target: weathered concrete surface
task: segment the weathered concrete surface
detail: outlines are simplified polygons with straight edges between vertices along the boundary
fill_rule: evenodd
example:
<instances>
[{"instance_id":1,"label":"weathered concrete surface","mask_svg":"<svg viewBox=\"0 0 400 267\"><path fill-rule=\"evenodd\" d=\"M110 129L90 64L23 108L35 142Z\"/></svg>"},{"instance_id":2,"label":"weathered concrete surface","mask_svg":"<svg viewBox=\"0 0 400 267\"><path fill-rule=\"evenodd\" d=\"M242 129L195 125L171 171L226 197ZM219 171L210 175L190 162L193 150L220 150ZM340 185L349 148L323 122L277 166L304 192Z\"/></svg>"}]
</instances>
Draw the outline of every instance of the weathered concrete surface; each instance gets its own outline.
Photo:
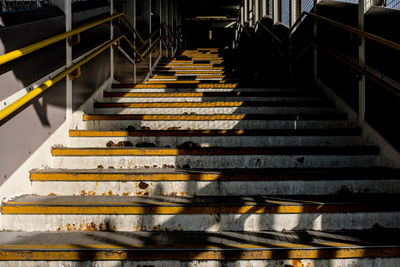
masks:
<instances>
[{"instance_id":1,"label":"weathered concrete surface","mask_svg":"<svg viewBox=\"0 0 400 267\"><path fill-rule=\"evenodd\" d=\"M117 169L152 168L163 168L164 165L178 168L187 166L191 168L209 168L214 169L237 168L301 168L305 167L324 168L353 167L364 167L375 166L376 156L370 155L303 155L244 155L236 156L232 155L226 156L217 155L197 156L193 155L185 156L112 156L101 156L79 157L81 156L54 157L52 165L55 168L91 168L95 169L101 166L106 168L111 166Z\"/></svg>"},{"instance_id":2,"label":"weathered concrete surface","mask_svg":"<svg viewBox=\"0 0 400 267\"><path fill-rule=\"evenodd\" d=\"M241 107L224 107L202 108L198 107L176 108L109 108L96 108L95 110L96 114L235 114L239 113L254 114L268 113L269 114L288 114L309 113L332 113L333 108L329 107L264 107L249 107L243 106Z\"/></svg>"},{"instance_id":3,"label":"weathered concrete surface","mask_svg":"<svg viewBox=\"0 0 400 267\"><path fill-rule=\"evenodd\" d=\"M336 194L343 191L354 193L366 192L375 193L396 193L400 192L400 186L398 180L388 180L342 180L298 181L226 181L222 182L210 181L157 181L113 182L89 181L73 182L64 182L60 181L54 182L32 182L32 194L51 195L107 195L111 193L113 195L125 195L136 196L145 194L152 195L167 195L171 196L175 195L188 196L211 196L215 195L230 196L239 196L255 194L258 195L267 194L271 195L288 194ZM147 185L146 190L140 188Z\"/></svg>"},{"instance_id":4,"label":"weathered concrete surface","mask_svg":"<svg viewBox=\"0 0 400 267\"><path fill-rule=\"evenodd\" d=\"M324 267L328 266L333 267L339 267L380 266L397 267L400 258L363 258L361 259L345 259L301 260L257 260L235 261L195 261L197 260L191 261L63 261L62 266L75 267L87 266L106 267L112 267L125 266L129 267L146 266L169 267L259 267L296 266ZM61 262L55 261L9 261L7 262L0 262L0 266L9 267L59 267Z\"/></svg>"},{"instance_id":5,"label":"weathered concrete surface","mask_svg":"<svg viewBox=\"0 0 400 267\"><path fill-rule=\"evenodd\" d=\"M71 138L70 145L73 147L105 147L110 140L115 144L125 141L131 142L133 146L146 143L153 144L158 147L164 147L168 146L177 147L187 142L191 142L200 146L201 147L261 147L280 146L284 144L287 146L334 146L361 145L363 140L358 136L205 136L201 137L193 136L152 136L134 137L131 136L127 137L77 137Z\"/></svg>"},{"instance_id":6,"label":"weathered concrete surface","mask_svg":"<svg viewBox=\"0 0 400 267\"><path fill-rule=\"evenodd\" d=\"M346 120L339 120L335 121L327 120L303 120L299 121L293 120L244 120L196 121L164 121L160 120L156 121L122 120L117 120L113 121L87 121L78 123L76 127L80 129L105 130L110 129L125 129L130 126L136 129L143 129L164 130L169 128L188 129L201 129L205 130L210 129L308 129L331 128L346 128L350 126Z\"/></svg>"}]
</instances>

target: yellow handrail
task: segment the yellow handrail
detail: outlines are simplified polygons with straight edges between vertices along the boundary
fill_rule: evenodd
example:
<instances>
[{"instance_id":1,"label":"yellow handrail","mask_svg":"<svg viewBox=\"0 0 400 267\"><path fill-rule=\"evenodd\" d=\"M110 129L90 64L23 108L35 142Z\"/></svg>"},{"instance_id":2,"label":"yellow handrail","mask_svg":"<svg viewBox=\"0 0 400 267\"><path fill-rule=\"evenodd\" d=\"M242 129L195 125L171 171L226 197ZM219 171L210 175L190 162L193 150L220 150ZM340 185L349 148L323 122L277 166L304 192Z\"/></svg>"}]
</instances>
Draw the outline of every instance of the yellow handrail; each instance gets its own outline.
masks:
<instances>
[{"instance_id":1,"label":"yellow handrail","mask_svg":"<svg viewBox=\"0 0 400 267\"><path fill-rule=\"evenodd\" d=\"M116 42L117 42L125 36L119 36L119 37L109 42L97 50L80 61L64 71L57 75L53 78L46 81L38 87L35 88L31 91L7 107L0 111L0 122L17 110L36 97L58 82L64 78L68 75L72 73L86 63L110 47Z\"/></svg>"},{"instance_id":2,"label":"yellow handrail","mask_svg":"<svg viewBox=\"0 0 400 267\"><path fill-rule=\"evenodd\" d=\"M80 72L80 67L110 47L115 43L119 43L123 39L127 42L131 49L139 56L140 61L138 62L145 61L158 44L164 37L168 37L168 34L164 34L142 55L138 50L126 36L122 35L109 42L74 65L45 82L11 104L2 110L0 112L0 122L1 122L10 115L36 97L61 80L75 71ZM113 20L122 16L126 19L137 36L142 43L144 45L149 42L161 28L167 25L163 24L144 41L133 25L129 21L124 12L118 14L85 25L72 30L49 38L30 45L10 52L0 56L0 65L1 65L33 52L50 45L78 34L82 32L102 24ZM79 73L76 77L80 76Z\"/></svg>"},{"instance_id":3,"label":"yellow handrail","mask_svg":"<svg viewBox=\"0 0 400 267\"><path fill-rule=\"evenodd\" d=\"M163 27L162 25L152 34L145 40L141 37L137 30L131 23L125 13L119 13L114 15L107 18L101 19L97 21L89 23L85 25L72 30L46 39L27 46L10 52L0 56L0 65L1 65L31 53L50 45L55 43L66 39L87 30L102 24L113 20L120 17L124 17L133 31L134 31L140 41L143 45L147 44L154 36L159 29ZM129 42L131 47L134 47L130 41L125 37L125 39Z\"/></svg>"},{"instance_id":4,"label":"yellow handrail","mask_svg":"<svg viewBox=\"0 0 400 267\"><path fill-rule=\"evenodd\" d=\"M38 87L37 87L2 110L0 112L0 124L6 118L39 95L58 82L67 76L71 74L76 70L80 71L80 67L110 47L115 43L119 42L123 39L127 41L132 50L138 55L141 61L145 61L163 38L167 36L167 34L164 34L154 43L150 49L145 55L141 55L137 49L124 34L110 41L94 52L64 71L60 73L53 78L46 81Z\"/></svg>"},{"instance_id":5,"label":"yellow handrail","mask_svg":"<svg viewBox=\"0 0 400 267\"><path fill-rule=\"evenodd\" d=\"M113 20L124 15L124 13L118 13L118 14L111 16L107 18L96 21L85 25L64 33L60 34L38 42L16 50L10 52L0 56L0 66L6 63L33 52L50 45L68 38L87 30L102 24Z\"/></svg>"}]
</instances>

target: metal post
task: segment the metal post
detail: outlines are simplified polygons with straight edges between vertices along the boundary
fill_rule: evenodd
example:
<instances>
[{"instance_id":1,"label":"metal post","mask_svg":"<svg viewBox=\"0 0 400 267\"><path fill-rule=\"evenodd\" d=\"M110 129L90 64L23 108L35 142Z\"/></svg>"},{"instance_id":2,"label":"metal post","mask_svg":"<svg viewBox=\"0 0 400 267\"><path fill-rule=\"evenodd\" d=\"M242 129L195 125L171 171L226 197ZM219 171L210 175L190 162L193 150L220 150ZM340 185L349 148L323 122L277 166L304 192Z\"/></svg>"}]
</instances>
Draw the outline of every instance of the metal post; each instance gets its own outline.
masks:
<instances>
[{"instance_id":1,"label":"metal post","mask_svg":"<svg viewBox=\"0 0 400 267\"><path fill-rule=\"evenodd\" d=\"M149 35L151 35L152 31L152 15L151 17L152 13L151 11L152 9L152 5L151 0L148 1L149 5L149 14L148 12L149 18ZM149 57L149 73L151 76L152 64L152 55L150 52ZM150 38L149 45L149 49L150 49L152 45L152 41Z\"/></svg>"},{"instance_id":2,"label":"metal post","mask_svg":"<svg viewBox=\"0 0 400 267\"><path fill-rule=\"evenodd\" d=\"M174 31L173 24L174 15L173 17L174 9L174 5L175 7L174 2L176 1L172 0L170 2L170 6L169 11L170 11L169 15L170 23L169 21L170 28L172 32ZM171 56L174 56L173 46L172 48L171 46Z\"/></svg>"},{"instance_id":3,"label":"metal post","mask_svg":"<svg viewBox=\"0 0 400 267\"><path fill-rule=\"evenodd\" d=\"M72 118L73 108L73 85L72 80L70 80L67 75L66 80L66 119L67 123L71 125L73 122ZM65 31L70 31L72 28L72 0L64 0L65 27ZM66 49L66 65L68 69L73 64L72 47L68 45L68 40L65 41Z\"/></svg>"},{"instance_id":4,"label":"metal post","mask_svg":"<svg viewBox=\"0 0 400 267\"><path fill-rule=\"evenodd\" d=\"M136 0L132 0L133 2L133 25L136 29L136 25L137 9L137 5L135 4L137 4ZM137 79L137 71L136 60L135 58L135 63L133 67L134 71L134 82L136 85ZM136 46L136 42L137 36L135 35L134 45Z\"/></svg>"},{"instance_id":5,"label":"metal post","mask_svg":"<svg viewBox=\"0 0 400 267\"><path fill-rule=\"evenodd\" d=\"M274 23L281 22L281 1L279 0L272 0L273 2L273 21Z\"/></svg>"},{"instance_id":6,"label":"metal post","mask_svg":"<svg viewBox=\"0 0 400 267\"><path fill-rule=\"evenodd\" d=\"M169 26L168 16L169 6L169 0L165 0L165 22L167 26L168 28ZM168 59L169 52L168 48L166 48L166 56Z\"/></svg>"},{"instance_id":7,"label":"metal post","mask_svg":"<svg viewBox=\"0 0 400 267\"><path fill-rule=\"evenodd\" d=\"M110 49L110 76L112 83L114 79L114 50L111 46ZM110 16L112 16L114 12L114 0L109 0L110 6ZM110 24L110 40L113 40L114 38L114 31L112 21Z\"/></svg>"},{"instance_id":8,"label":"metal post","mask_svg":"<svg viewBox=\"0 0 400 267\"><path fill-rule=\"evenodd\" d=\"M299 17L301 13L301 0L290 0L290 26L291 26L296 22Z\"/></svg>"},{"instance_id":9,"label":"metal post","mask_svg":"<svg viewBox=\"0 0 400 267\"><path fill-rule=\"evenodd\" d=\"M244 23L247 23L248 21L249 13L248 15L249 11L249 3L248 1L250 0L244 0Z\"/></svg>"},{"instance_id":10,"label":"metal post","mask_svg":"<svg viewBox=\"0 0 400 267\"><path fill-rule=\"evenodd\" d=\"M254 4L254 11L255 9L254 15L255 13L254 20L254 26L260 18L260 8L259 1L261 0L253 0L255 1Z\"/></svg>"},{"instance_id":11,"label":"metal post","mask_svg":"<svg viewBox=\"0 0 400 267\"><path fill-rule=\"evenodd\" d=\"M178 2L179 1L175 0L174 9L174 28L173 35L177 30L178 32ZM178 43L177 39L173 39L175 40L175 44L174 55L176 52L178 47Z\"/></svg>"},{"instance_id":12,"label":"metal post","mask_svg":"<svg viewBox=\"0 0 400 267\"><path fill-rule=\"evenodd\" d=\"M243 25L244 25L244 6L241 6L240 11L240 24Z\"/></svg>"},{"instance_id":13,"label":"metal post","mask_svg":"<svg viewBox=\"0 0 400 267\"><path fill-rule=\"evenodd\" d=\"M314 81L317 81L318 77L318 58L317 46L314 47L313 56L313 69ZM314 40L317 40L317 22L318 21L314 20L313 33ZM320 0L314 0L314 13L317 14L317 5L319 1Z\"/></svg>"},{"instance_id":14,"label":"metal post","mask_svg":"<svg viewBox=\"0 0 400 267\"><path fill-rule=\"evenodd\" d=\"M359 82L358 112L358 120L359 124L364 122L365 120L365 101L366 97L365 92L366 82L365 77L363 74ZM370 3L373 1L363 0L359 0L358 9L358 25L360 30L364 30L365 26L364 20L365 12L371 7L373 3ZM365 38L361 37L361 41L358 52L359 58L359 63L361 66L365 65Z\"/></svg>"},{"instance_id":15,"label":"metal post","mask_svg":"<svg viewBox=\"0 0 400 267\"><path fill-rule=\"evenodd\" d=\"M250 28L253 24L254 18L254 5L253 1L255 0L249 0L249 15L248 20Z\"/></svg>"},{"instance_id":16,"label":"metal post","mask_svg":"<svg viewBox=\"0 0 400 267\"><path fill-rule=\"evenodd\" d=\"M163 23L162 18L162 0L159 0L159 12L160 22L160 26ZM159 53L161 54L159 54L162 58L162 42L160 42L160 46L159 47L160 51ZM162 34L162 28L160 28L160 37Z\"/></svg>"},{"instance_id":17,"label":"metal post","mask_svg":"<svg viewBox=\"0 0 400 267\"><path fill-rule=\"evenodd\" d=\"M267 16L269 12L268 11L269 0L263 0L261 1L262 5L261 7L262 11L262 17L263 17Z\"/></svg>"}]
</instances>

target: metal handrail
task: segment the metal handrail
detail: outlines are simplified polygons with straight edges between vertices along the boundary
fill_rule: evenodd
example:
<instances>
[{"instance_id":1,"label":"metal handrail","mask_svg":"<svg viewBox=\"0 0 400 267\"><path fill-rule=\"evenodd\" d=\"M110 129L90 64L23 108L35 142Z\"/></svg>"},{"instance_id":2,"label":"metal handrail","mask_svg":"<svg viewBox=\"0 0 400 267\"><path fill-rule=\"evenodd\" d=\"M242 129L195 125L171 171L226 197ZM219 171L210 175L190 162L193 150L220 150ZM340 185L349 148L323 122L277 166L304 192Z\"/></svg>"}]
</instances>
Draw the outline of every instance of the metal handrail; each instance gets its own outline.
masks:
<instances>
[{"instance_id":1,"label":"metal handrail","mask_svg":"<svg viewBox=\"0 0 400 267\"><path fill-rule=\"evenodd\" d=\"M87 30L113 20L124 15L124 13L119 13L110 17L93 22L64 33L60 34L35 43L16 50L12 51L0 56L0 65L1 65L31 53L48 46L53 44L71 37L80 33Z\"/></svg>"},{"instance_id":2,"label":"metal handrail","mask_svg":"<svg viewBox=\"0 0 400 267\"><path fill-rule=\"evenodd\" d=\"M0 56L0 66L6 63L14 60L26 55L58 42L69 38L79 34L85 31L105 23L121 17L125 18L128 23L130 27L135 33L138 38L143 45L146 45L154 36L157 31L164 26L162 25L151 35L144 41L141 36L136 29L129 20L125 13L119 13L112 16L92 22L72 30L46 39L13 51L12 51Z\"/></svg>"},{"instance_id":3,"label":"metal handrail","mask_svg":"<svg viewBox=\"0 0 400 267\"><path fill-rule=\"evenodd\" d=\"M353 27L347 25L327 18L311 13L307 12L304 12L308 15L309 15L315 19L337 27L352 33L360 36L374 41L381 44L392 48L396 50L400 51L400 44L394 42L378 36Z\"/></svg>"},{"instance_id":4,"label":"metal handrail","mask_svg":"<svg viewBox=\"0 0 400 267\"><path fill-rule=\"evenodd\" d=\"M376 42L388 47L392 48L400 52L400 44L391 41L373 34L364 31L330 19L308 12L304 11L290 28L286 35L281 39L259 21L256 23L264 29L268 33L277 41L282 44L287 38L291 43L292 39L292 35L294 31L306 15L312 17L312 18L321 22L326 23L349 32ZM398 84L394 85L387 76L384 80L382 74L376 75L367 65L363 66L350 61L349 59L326 47L318 43L314 44L321 48L326 52L335 57L347 65L354 70L364 75L370 79L398 97L400 97L400 88Z\"/></svg>"},{"instance_id":5,"label":"metal handrail","mask_svg":"<svg viewBox=\"0 0 400 267\"><path fill-rule=\"evenodd\" d=\"M83 65L110 47L115 43L121 40L124 36L121 36L111 41L83 59L64 71L60 73L53 78L49 79L39 86L35 88L25 95L20 98L10 105L0 111L0 123L9 116L20 108L55 84L78 69Z\"/></svg>"},{"instance_id":6,"label":"metal handrail","mask_svg":"<svg viewBox=\"0 0 400 267\"><path fill-rule=\"evenodd\" d=\"M260 21L256 22L262 27L274 38L279 42L282 43L287 39L290 39L293 32L297 27L300 22L302 21L304 16L309 16L319 21L335 26L339 28L360 36L374 41L394 49L400 51L400 44L394 42L378 36L364 31L354 27L349 26L345 24L329 19L309 12L303 11L299 17L293 25L289 29L288 33L281 39L278 37L264 25Z\"/></svg>"},{"instance_id":7,"label":"metal handrail","mask_svg":"<svg viewBox=\"0 0 400 267\"><path fill-rule=\"evenodd\" d=\"M284 42L269 29L263 24L262 23L258 21L256 24L258 24L260 26L266 31L275 39L280 43L282 43Z\"/></svg>"},{"instance_id":8,"label":"metal handrail","mask_svg":"<svg viewBox=\"0 0 400 267\"><path fill-rule=\"evenodd\" d=\"M168 34L167 33L160 36L154 44L142 55L126 36L122 35L110 41L106 44L80 61L76 63L64 71L60 73L54 77L46 81L39 86L35 88L28 93L11 104L2 110L0 110L0 126L3 121L26 104L60 81L64 78L69 75L71 79L79 77L79 75L72 75L76 71L80 74L80 67L85 64L92 59L103 52L114 44L118 43L122 40L126 41L134 52L139 56L140 60L139 62L144 61L151 55L151 53L157 46Z\"/></svg>"}]
</instances>

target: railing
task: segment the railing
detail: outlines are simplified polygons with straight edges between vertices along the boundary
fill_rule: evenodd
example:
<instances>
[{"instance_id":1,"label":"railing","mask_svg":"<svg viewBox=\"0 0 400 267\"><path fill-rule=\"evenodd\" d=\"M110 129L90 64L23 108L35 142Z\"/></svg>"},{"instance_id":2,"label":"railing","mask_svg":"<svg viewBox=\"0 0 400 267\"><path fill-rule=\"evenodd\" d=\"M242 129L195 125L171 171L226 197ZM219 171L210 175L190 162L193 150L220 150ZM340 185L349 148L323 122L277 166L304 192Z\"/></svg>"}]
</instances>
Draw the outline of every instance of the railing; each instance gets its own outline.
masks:
<instances>
[{"instance_id":1,"label":"railing","mask_svg":"<svg viewBox=\"0 0 400 267\"><path fill-rule=\"evenodd\" d=\"M16 111L38 96L64 78L68 76L72 80L78 78L81 74L80 67L88 62L95 57L114 45L119 48L121 40L125 41L136 55L138 55L139 60L137 62L145 61L164 38L165 39L171 40L170 32L167 25L163 24L152 34L145 40L143 39L133 25L129 23L131 29L135 32L136 36L143 45L148 44L152 39L156 33L160 34L159 38L147 49L141 54L134 44L123 34L107 43L86 57L42 84L0 111L0 124ZM123 18L129 21L124 13L120 13L104 19L99 20L58 35L49 38L27 46L10 52L0 56L0 65L4 64L41 49L57 42L68 39L70 46L80 43L80 33L105 23L113 21L117 19ZM164 29L165 33L161 33L160 29Z\"/></svg>"},{"instance_id":2,"label":"railing","mask_svg":"<svg viewBox=\"0 0 400 267\"><path fill-rule=\"evenodd\" d=\"M350 26L309 12L303 12L300 16L282 39L277 36L267 27L260 22L257 22L256 26L259 26L273 38L273 40L277 42L281 45L287 42L290 48L292 40L292 35L303 20L306 15L317 21L327 24L375 42L391 48L400 52L400 44L399 44L378 36ZM318 46L350 67L355 71L365 76L397 96L400 96L400 84L399 84L383 74L372 68L365 65L360 65L354 60L345 56L339 52L325 46L317 42L310 37L308 37L312 46ZM284 50L277 51L286 56L291 57L290 52L285 54Z\"/></svg>"}]
</instances>

